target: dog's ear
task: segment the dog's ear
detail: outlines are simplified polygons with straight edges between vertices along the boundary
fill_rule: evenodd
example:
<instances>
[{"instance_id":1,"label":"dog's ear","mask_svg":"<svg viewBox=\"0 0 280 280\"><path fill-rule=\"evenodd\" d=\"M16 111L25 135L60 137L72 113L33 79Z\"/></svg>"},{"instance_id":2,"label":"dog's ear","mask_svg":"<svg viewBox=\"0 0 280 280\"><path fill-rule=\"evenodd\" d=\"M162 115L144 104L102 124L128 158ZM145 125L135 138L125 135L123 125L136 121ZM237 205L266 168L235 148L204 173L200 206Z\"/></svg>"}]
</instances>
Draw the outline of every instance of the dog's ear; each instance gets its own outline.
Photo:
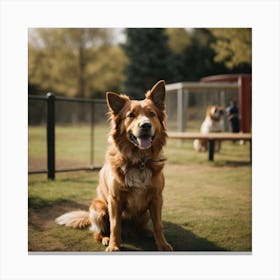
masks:
<instances>
[{"instance_id":1,"label":"dog's ear","mask_svg":"<svg viewBox=\"0 0 280 280\"><path fill-rule=\"evenodd\" d=\"M109 108L110 108L114 115L117 115L124 106L128 99L128 97L119 95L115 93L111 92L107 92L106 95L107 103Z\"/></svg>"},{"instance_id":2,"label":"dog's ear","mask_svg":"<svg viewBox=\"0 0 280 280\"><path fill-rule=\"evenodd\" d=\"M164 80L160 80L153 86L151 90L147 93L146 98L151 99L155 105L157 107L161 110L163 110L165 107L165 100L166 96L165 89L165 82Z\"/></svg>"}]
</instances>

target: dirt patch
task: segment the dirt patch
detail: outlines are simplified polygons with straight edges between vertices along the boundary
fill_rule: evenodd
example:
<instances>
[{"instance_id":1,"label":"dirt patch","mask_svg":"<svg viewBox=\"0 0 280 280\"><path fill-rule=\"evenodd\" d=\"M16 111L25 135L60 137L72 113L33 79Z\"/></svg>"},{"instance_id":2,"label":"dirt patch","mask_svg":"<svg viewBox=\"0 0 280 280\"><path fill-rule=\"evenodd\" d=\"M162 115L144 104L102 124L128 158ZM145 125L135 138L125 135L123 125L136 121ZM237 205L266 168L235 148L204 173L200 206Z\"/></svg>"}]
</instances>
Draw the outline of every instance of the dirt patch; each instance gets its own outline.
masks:
<instances>
[{"instance_id":1,"label":"dirt patch","mask_svg":"<svg viewBox=\"0 0 280 280\"><path fill-rule=\"evenodd\" d=\"M33 158L35 157L31 158L29 156L28 163L28 171L31 172L36 171L47 170L47 160L44 158Z\"/></svg>"},{"instance_id":2,"label":"dirt patch","mask_svg":"<svg viewBox=\"0 0 280 280\"><path fill-rule=\"evenodd\" d=\"M60 238L56 236L55 232L58 226L55 222L55 219L59 216L67 212L77 210L87 210L90 204L90 201L86 201L79 203L74 202L70 201L72 202L67 202L56 205L39 208L28 208L28 235L29 233L28 242L28 251L64 251L68 250L68 245L63 243Z\"/></svg>"},{"instance_id":3,"label":"dirt patch","mask_svg":"<svg viewBox=\"0 0 280 280\"><path fill-rule=\"evenodd\" d=\"M29 226L34 227L40 230L46 230L51 228L56 225L55 220L57 217L67 212L77 210L88 210L89 204L90 206L90 201L87 201L79 203L73 201L70 202L65 202L58 205L49 206L47 207L37 208L35 209L29 208L28 212Z\"/></svg>"}]
</instances>

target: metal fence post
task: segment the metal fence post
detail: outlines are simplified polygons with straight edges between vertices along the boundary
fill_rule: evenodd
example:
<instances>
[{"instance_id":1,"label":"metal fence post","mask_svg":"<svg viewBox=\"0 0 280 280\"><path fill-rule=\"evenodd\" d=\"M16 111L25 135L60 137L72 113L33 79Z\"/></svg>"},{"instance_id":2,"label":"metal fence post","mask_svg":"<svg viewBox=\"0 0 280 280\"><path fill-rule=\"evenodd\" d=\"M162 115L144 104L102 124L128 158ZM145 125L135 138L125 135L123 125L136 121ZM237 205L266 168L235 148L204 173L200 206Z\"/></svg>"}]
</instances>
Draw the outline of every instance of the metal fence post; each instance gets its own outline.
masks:
<instances>
[{"instance_id":1,"label":"metal fence post","mask_svg":"<svg viewBox=\"0 0 280 280\"><path fill-rule=\"evenodd\" d=\"M215 141L211 139L209 140L208 141L208 149L209 151L208 156L208 160L210 161L214 161L214 157L215 145Z\"/></svg>"},{"instance_id":2,"label":"metal fence post","mask_svg":"<svg viewBox=\"0 0 280 280\"><path fill-rule=\"evenodd\" d=\"M184 97L183 86L181 86L177 91L177 128L179 132L184 132L185 128L185 122L184 105Z\"/></svg>"},{"instance_id":3,"label":"metal fence post","mask_svg":"<svg viewBox=\"0 0 280 280\"><path fill-rule=\"evenodd\" d=\"M47 163L48 175L48 179L54 180L55 178L55 95L51 93L47 93Z\"/></svg>"},{"instance_id":4,"label":"metal fence post","mask_svg":"<svg viewBox=\"0 0 280 280\"><path fill-rule=\"evenodd\" d=\"M90 128L91 126L90 139L90 168L92 169L94 166L94 118L95 104L93 101L91 104L91 124Z\"/></svg>"}]
</instances>

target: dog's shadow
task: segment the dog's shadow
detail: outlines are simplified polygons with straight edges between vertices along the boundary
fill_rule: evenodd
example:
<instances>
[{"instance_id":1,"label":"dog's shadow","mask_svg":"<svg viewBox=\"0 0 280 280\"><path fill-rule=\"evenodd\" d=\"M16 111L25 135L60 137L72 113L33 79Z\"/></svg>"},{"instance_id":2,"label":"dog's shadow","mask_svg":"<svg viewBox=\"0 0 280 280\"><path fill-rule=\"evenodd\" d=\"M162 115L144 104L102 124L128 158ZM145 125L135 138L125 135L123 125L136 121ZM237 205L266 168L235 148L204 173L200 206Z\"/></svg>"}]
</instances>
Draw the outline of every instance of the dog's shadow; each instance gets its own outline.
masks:
<instances>
[{"instance_id":1,"label":"dog's shadow","mask_svg":"<svg viewBox=\"0 0 280 280\"><path fill-rule=\"evenodd\" d=\"M170 222L163 221L163 225L165 236L168 241L173 247L173 251L184 251L188 252L193 251L226 251L227 249L221 247L210 241L205 238L202 238L196 235L192 232L180 226ZM121 248L122 251L157 251L154 239L152 235L143 235L139 234L132 236L128 236L123 238L123 242Z\"/></svg>"}]
</instances>

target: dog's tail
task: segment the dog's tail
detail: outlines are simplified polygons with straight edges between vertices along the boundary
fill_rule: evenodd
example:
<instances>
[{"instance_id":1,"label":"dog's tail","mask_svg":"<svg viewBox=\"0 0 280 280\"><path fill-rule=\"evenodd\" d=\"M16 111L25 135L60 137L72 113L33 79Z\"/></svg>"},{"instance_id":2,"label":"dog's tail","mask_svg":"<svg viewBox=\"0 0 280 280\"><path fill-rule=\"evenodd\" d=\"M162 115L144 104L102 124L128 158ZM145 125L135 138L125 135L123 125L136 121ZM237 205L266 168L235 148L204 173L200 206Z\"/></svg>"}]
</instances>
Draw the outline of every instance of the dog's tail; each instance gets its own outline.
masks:
<instances>
[{"instance_id":1,"label":"dog's tail","mask_svg":"<svg viewBox=\"0 0 280 280\"><path fill-rule=\"evenodd\" d=\"M89 212L80 210L76 211L74 211L66 213L60 216L55 220L57 224L62 225L64 225L68 227L79 228L83 228L89 225L90 225Z\"/></svg>"}]
</instances>

